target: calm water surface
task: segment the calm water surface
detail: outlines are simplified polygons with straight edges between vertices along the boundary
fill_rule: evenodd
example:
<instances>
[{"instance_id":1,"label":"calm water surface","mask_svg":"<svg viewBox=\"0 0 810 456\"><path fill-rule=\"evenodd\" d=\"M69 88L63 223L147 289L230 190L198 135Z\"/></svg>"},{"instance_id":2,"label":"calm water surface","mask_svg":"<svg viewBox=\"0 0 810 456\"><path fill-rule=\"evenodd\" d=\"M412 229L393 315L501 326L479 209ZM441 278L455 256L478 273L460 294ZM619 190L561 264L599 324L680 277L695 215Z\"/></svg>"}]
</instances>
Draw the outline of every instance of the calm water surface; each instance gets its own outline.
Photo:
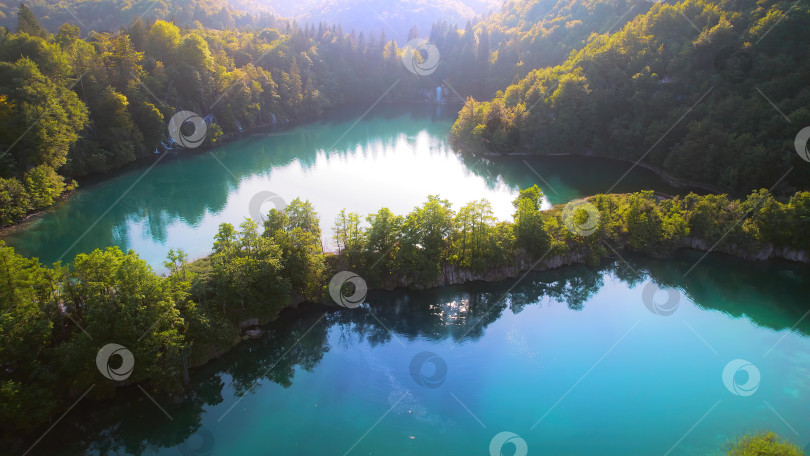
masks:
<instances>
[{"instance_id":1,"label":"calm water surface","mask_svg":"<svg viewBox=\"0 0 810 456\"><path fill-rule=\"evenodd\" d=\"M754 264L711 255L685 279L682 274L700 257L698 253L684 253L666 261L629 258L633 269L617 262L598 269L575 267L531 275L510 291L511 281L415 292L373 292L364 306L353 310L298 309L272 324L268 338L239 345L234 351L195 372L192 390L183 398L155 397L174 420L169 420L140 390L132 389L108 403L82 403L40 445L41 454L371 455L488 455L491 438L505 430L523 438L531 455L721 455L736 435L768 428L803 446L810 441L810 324L806 320L791 330L806 311L807 268L785 263ZM750 396L735 395L723 384L723 369L734 359L748 360L762 375L757 390ZM678 291L680 300L673 315L655 315L643 304L642 291L650 279ZM429 361L416 371L411 368L414 357L427 350L444 370ZM738 386L747 383L746 373L740 372L732 379ZM507 443L502 454L511 455L514 447Z\"/></svg>"},{"instance_id":2,"label":"calm water surface","mask_svg":"<svg viewBox=\"0 0 810 456\"><path fill-rule=\"evenodd\" d=\"M329 246L332 224L342 208L364 215L385 207L404 215L435 193L449 200L456 209L471 201L486 198L491 202L497 218L511 221L512 203L520 189L536 184L542 187L550 205L607 190L631 165L619 162L576 158L511 158L493 163L460 157L449 146L448 133L457 109L449 106L379 106L358 122L367 107L339 109L320 121L279 133L259 134L229 143L211 152L167 159L146 173L142 168L82 189L69 200L3 239L21 254L40 258L44 262L69 261L78 253L115 244L125 250L132 249L159 271L169 249L183 248L193 259L209 254L218 225L226 222L237 225L250 215L250 201L258 192L272 191L288 202L297 197L310 200L320 215L325 244ZM655 189L671 194L677 192L649 171L639 168L630 173L615 191ZM265 212L273 207L269 202L261 209Z\"/></svg>"},{"instance_id":3,"label":"calm water surface","mask_svg":"<svg viewBox=\"0 0 810 456\"><path fill-rule=\"evenodd\" d=\"M784 263L747 263L712 254L684 279L683 274L699 259L698 253L683 253L665 261L629 258L632 267L609 263L599 268L573 267L529 276L520 283L475 284L421 292L372 292L363 308L340 310L308 307L285 313L262 340L248 342L193 373L192 387L183 397L154 397L171 419L137 388L123 390L110 402L82 402L38 444L32 454L301 455L487 455L492 438L504 430L521 436L530 455L716 455L738 434L769 429L803 446L810 441L810 319L800 320L807 310L808 267ZM446 141L454 110L443 107L382 106L351 128L364 110L344 108L317 123L274 134L255 135L202 154L157 164L146 176L140 169L87 188L5 240L22 252L48 262L112 244L135 250L157 269L170 248L184 248L195 258L208 253L218 223L237 223L249 215L248 202L258 191L273 191L288 201L298 196L311 200L321 215L325 234L341 207L363 214L385 207L404 214L433 193L449 199L456 208L471 200L489 198L499 219L509 219L518 189L540 184L550 205L606 190L628 169L628 164L592 159L556 158L512 158L491 163L458 157ZM673 315L656 315L643 304L642 291L650 279L676 291L680 299ZM746 360L760 373L757 389L748 397L731 392L751 380L743 370L723 381L723 369L736 358ZM635 169L615 191L651 188L670 194L677 192L643 169ZM430 352L428 363L411 365L422 352ZM510 442L501 448L503 455L515 454Z\"/></svg>"}]
</instances>

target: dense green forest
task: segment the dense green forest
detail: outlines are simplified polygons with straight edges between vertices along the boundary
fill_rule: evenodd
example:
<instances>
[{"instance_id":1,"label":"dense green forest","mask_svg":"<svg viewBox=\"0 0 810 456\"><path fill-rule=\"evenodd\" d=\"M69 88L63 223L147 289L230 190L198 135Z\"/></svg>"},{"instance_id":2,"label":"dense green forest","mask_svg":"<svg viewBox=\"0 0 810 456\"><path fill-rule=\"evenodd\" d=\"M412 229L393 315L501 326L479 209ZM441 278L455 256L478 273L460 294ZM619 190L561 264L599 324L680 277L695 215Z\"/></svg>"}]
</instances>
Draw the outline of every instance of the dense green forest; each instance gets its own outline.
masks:
<instances>
[{"instance_id":1,"label":"dense green forest","mask_svg":"<svg viewBox=\"0 0 810 456\"><path fill-rule=\"evenodd\" d=\"M810 123L809 42L804 38L810 7L790 1L771 0L654 2L642 0L508 0L499 12L466 21L492 1L407 2L382 14L397 26L415 20L401 11L449 15L449 20L401 30L357 23L371 34L324 23L322 17L356 13L335 1L301 16L305 23L282 19L256 1L33 1L25 5L0 3L0 228L54 204L80 180L183 151L170 141L167 123L178 110L198 112L206 121L205 146L213 146L248 129L273 128L314 118L339 104L429 100L437 85L448 87L451 101L465 102L450 135L459 150L470 155L519 153L600 155L643 163L685 180L707 183L743 197L714 194L664 198L650 191L598 195L542 211L543 192L536 186L520 191L511 221L496 220L488 200L473 201L458 209L436 195L404 215L383 208L367 216L343 210L330 228L323 227L311 202L295 199L283 210L271 210L261 226L252 220L220 226L208 257L191 262L183 251L170 251L161 276L134 252L112 247L78 255L66 264L43 265L0 242L0 404L1 440L18 444L53 420L82 394L99 401L114 396L118 387L137 384L159 394L179 395L188 390L189 370L221 355L244 338L244 321L266 324L297 303L330 303L329 282L338 271L354 271L373 289L427 288L476 280L496 280L568 264L592 265L579 290L567 283L549 285L531 296L565 296L574 309L596 288L596 268L608 262L625 263L622 252L660 258L685 248L758 260L777 257L807 261L810 215L809 168L794 151L794 136ZM130 348L139 365L124 382L100 382L94 363L100 341L114 340ZM402 65L402 41L426 35L442 54L435 74L413 75ZM799 449L770 433L742 437L728 454L801 454ZM323 250L322 230L331 230L337 252ZM291 360L280 380L288 385L296 364ZM311 366L319 359L314 348L299 364ZM243 392L254 379L235 379L236 389ZM384 339L389 332L364 322ZM675 271L682 280L691 270ZM145 451L138 440L132 452Z\"/></svg>"},{"instance_id":2,"label":"dense green forest","mask_svg":"<svg viewBox=\"0 0 810 456\"><path fill-rule=\"evenodd\" d=\"M49 26L42 26L33 11L24 5L18 8L16 34L0 30L0 61L3 74L0 93L0 227L13 224L32 212L47 208L84 176L109 172L134 161L153 159L170 144L166 127L171 116L182 109L196 112L206 119L208 145L249 128L277 126L318 116L331 107L348 103L372 103L384 95L384 101L425 101L436 85L447 85L450 102L461 102L468 95L485 98L523 73L527 66L560 62L567 51L582 46L595 30L627 20L623 4L607 6L593 1L589 8L576 7L574 2L510 3L503 12L462 28L445 22L435 22L428 36L442 56L434 74L419 77L407 72L401 61L404 51L384 30L367 35L324 24L300 26L271 16L229 31L205 21L147 21L136 15L127 26L112 32L95 32L91 25L66 23L56 26L61 16L47 16ZM196 5L205 15L217 11L215 5ZM400 39L420 37L416 28ZM552 18L567 18L565 25Z\"/></svg>"},{"instance_id":3,"label":"dense green forest","mask_svg":"<svg viewBox=\"0 0 810 456\"><path fill-rule=\"evenodd\" d=\"M442 19L434 23L430 29L429 38L442 52L442 62L437 71L443 81L449 80L458 97L472 96L478 99L492 98L497 91L522 78L532 69L563 63L570 52L581 48L598 34L619 28L634 16L628 12L645 12L651 7L651 3L644 0L593 0L585 2L578 0L552 1L546 0L510 1L503 4L501 9L477 21L468 22L462 30L451 21ZM456 45L459 39L473 38L469 44Z\"/></svg>"},{"instance_id":4,"label":"dense green forest","mask_svg":"<svg viewBox=\"0 0 810 456\"><path fill-rule=\"evenodd\" d=\"M524 77L533 69L562 64L572 51L580 49L599 34L617 30L635 15L648 11L653 3L643 0L567 0L563 1L535 0L511 0L506 2L500 10L472 25L475 34L482 37L482 44L489 53L488 67L477 67L475 73L477 78L484 82L485 92L468 92L480 99L492 98L495 92ZM434 25L434 31L448 25L443 22ZM431 40L441 42L441 37L432 33Z\"/></svg>"},{"instance_id":5,"label":"dense green forest","mask_svg":"<svg viewBox=\"0 0 810 456\"><path fill-rule=\"evenodd\" d=\"M66 23L50 34L26 6L19 7L17 33L0 32L0 218L0 226L12 224L31 212L50 206L67 189L74 187L73 179L114 170L136 160L153 158L167 147L169 118L180 110L191 110L205 117L208 132L205 143L216 144L223 136L260 126L271 127L314 117L335 105L361 102L371 104L385 95L386 100L421 100L443 75L422 78L408 72L402 64L403 49L383 34L344 33L340 26L312 25L301 28L289 22L254 31L221 31L204 28L187 29L159 20L149 25L137 17L130 26L112 34L91 32L85 40L78 27ZM474 37L454 28L444 33L454 36L442 49L449 56L457 49L471 50L452 61L461 66L475 63Z\"/></svg>"},{"instance_id":6,"label":"dense green forest","mask_svg":"<svg viewBox=\"0 0 810 456\"><path fill-rule=\"evenodd\" d=\"M93 365L100 340L115 340L132 349L139 366L125 384L141 383L156 391L175 392L182 389L190 367L199 366L239 342L239 323L252 317L265 324L292 303L328 301L328 285L335 272L349 269L362 276L371 288L415 287L424 288L452 281L513 277L524 271L575 263L596 264L620 250L658 256L686 246L753 257L762 251L810 250L810 242L801 229L810 222L810 192L801 192L782 202L763 189L742 200L729 200L725 195L690 196L661 200L649 192L603 195L541 212L541 191L536 186L522 191L514 203L514 222L496 221L486 200L474 201L455 211L446 200L434 195L407 215L397 215L385 208L364 217L343 210L331 228L339 252L323 252L319 217L310 203L296 198L283 211L271 210L262 228L249 218L238 227L221 224L210 256L189 264L184 253L171 251L165 264L169 276L159 276L133 251L125 253L114 247L76 256L71 264L47 266L15 254L13 249L0 243L0 295L3 343L0 349L0 417L7 437L42 424L97 381ZM93 388L88 396L99 399L114 395L115 385L104 382Z\"/></svg>"},{"instance_id":7,"label":"dense green forest","mask_svg":"<svg viewBox=\"0 0 810 456\"><path fill-rule=\"evenodd\" d=\"M169 143L166 124L179 109L198 112L208 123L207 145L249 128L278 125L311 118L336 105L355 102L372 103L384 94L384 101L425 100L436 85L447 85L450 101L496 96L491 102L467 100L452 131L455 144L464 152L595 154L642 162L682 179L703 182L741 194L755 188L771 186L786 174L776 192L786 194L802 189L810 174L791 144L800 127L810 122L806 102L810 95L800 75L807 73L806 40L789 47L808 15L808 8L779 1L707 3L695 0L675 4L628 1L553 2L537 0L506 3L501 11L462 28L444 21L433 24L428 37L443 56L434 74L421 78L407 72L401 63L403 49L385 32L360 34L324 24L301 26L269 15L223 26L171 13L176 22L142 20L136 13L140 4L116 5L119 12L133 11L131 23L111 33L61 22L65 17L46 14L49 26L43 26L25 5L18 7L16 33L0 30L0 226L13 224L32 212L46 208L84 176L108 172L139 159L154 159ZM217 16L217 4L192 4L201 18ZM419 31L411 29L405 38L419 37ZM735 61L744 67L731 70Z\"/></svg>"},{"instance_id":8,"label":"dense green forest","mask_svg":"<svg viewBox=\"0 0 810 456\"><path fill-rule=\"evenodd\" d=\"M720 1L689 0L676 3L651 3L649 10L636 16L613 32L589 36L586 46L571 53L565 62L529 71L526 76L503 89L490 101L468 100L452 130L456 145L469 153L492 153L591 154L644 162L680 178L707 183L740 193L773 185L794 166L778 191L787 193L806 188L810 170L796 153L793 141L799 131L810 123L810 91L805 80L810 68L807 58L810 44L802 37L810 16L810 9L804 4L786 1ZM524 3L514 3L498 17L509 26L521 16ZM546 31L529 29L524 40L542 39ZM580 8L603 8L600 2L577 2Z\"/></svg>"}]
</instances>

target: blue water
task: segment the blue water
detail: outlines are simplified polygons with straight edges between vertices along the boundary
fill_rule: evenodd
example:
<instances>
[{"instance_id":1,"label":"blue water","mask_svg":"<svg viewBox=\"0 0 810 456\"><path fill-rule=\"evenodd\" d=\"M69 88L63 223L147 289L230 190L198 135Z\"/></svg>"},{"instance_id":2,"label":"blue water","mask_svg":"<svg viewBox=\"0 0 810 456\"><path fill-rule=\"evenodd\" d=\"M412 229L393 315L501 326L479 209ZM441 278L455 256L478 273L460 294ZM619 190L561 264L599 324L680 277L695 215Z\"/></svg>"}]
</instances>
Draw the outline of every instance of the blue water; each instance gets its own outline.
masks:
<instances>
[{"instance_id":1,"label":"blue water","mask_svg":"<svg viewBox=\"0 0 810 456\"><path fill-rule=\"evenodd\" d=\"M493 438L501 432L512 432L525 442L529 455L721 455L740 434L768 429L802 446L810 441L810 324L806 321L807 267L784 263L749 263L711 255L685 279L682 275L700 256L685 251L668 260L629 259L637 274L618 261L599 268L573 267L530 275L512 289L514 281L413 292L371 292L364 306L355 310L307 307L284 314L263 340L244 343L232 352L195 372L192 390L182 399L156 398L174 419L170 420L136 388L107 403L86 403L78 407L70 422L62 423L40 448L100 453L106 445L120 445L118 454L179 454L390 455L487 455ZM655 315L645 304L641 292L651 279L676 291L680 298L672 316ZM762 374L757 390L748 397L731 392L748 381L745 373L739 371L728 388L721 377L727 364L734 359L748 360ZM515 450L514 439L501 448L505 456ZM413 359L431 359L413 371ZM659 292L656 303L667 299Z\"/></svg>"}]
</instances>

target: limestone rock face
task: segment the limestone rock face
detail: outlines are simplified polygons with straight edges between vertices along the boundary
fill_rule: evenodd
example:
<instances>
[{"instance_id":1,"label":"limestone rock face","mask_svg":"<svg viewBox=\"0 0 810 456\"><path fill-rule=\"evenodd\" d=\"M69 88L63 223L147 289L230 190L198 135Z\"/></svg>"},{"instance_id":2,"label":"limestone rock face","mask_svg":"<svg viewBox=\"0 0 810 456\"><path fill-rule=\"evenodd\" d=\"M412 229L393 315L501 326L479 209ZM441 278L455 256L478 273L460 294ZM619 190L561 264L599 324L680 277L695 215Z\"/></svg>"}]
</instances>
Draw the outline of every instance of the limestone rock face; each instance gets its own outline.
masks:
<instances>
[{"instance_id":1,"label":"limestone rock face","mask_svg":"<svg viewBox=\"0 0 810 456\"><path fill-rule=\"evenodd\" d=\"M248 338L253 339L258 339L262 337L265 333L265 331L261 329L250 329L245 331L245 334Z\"/></svg>"},{"instance_id":2,"label":"limestone rock face","mask_svg":"<svg viewBox=\"0 0 810 456\"><path fill-rule=\"evenodd\" d=\"M239 325L239 329L241 330L245 330L250 328L253 327L259 326L259 322L258 318L253 318L242 321Z\"/></svg>"},{"instance_id":3,"label":"limestone rock face","mask_svg":"<svg viewBox=\"0 0 810 456\"><path fill-rule=\"evenodd\" d=\"M792 261L806 263L810 262L810 252L805 250L801 250L786 248L776 248L772 245L768 245L757 251L747 251L735 246L730 246L722 245L717 247L712 251L726 253L742 259L750 260L763 261L771 259L784 259ZM702 239L687 237L681 242L684 247L702 251L707 251L713 247L709 242Z\"/></svg>"}]
</instances>

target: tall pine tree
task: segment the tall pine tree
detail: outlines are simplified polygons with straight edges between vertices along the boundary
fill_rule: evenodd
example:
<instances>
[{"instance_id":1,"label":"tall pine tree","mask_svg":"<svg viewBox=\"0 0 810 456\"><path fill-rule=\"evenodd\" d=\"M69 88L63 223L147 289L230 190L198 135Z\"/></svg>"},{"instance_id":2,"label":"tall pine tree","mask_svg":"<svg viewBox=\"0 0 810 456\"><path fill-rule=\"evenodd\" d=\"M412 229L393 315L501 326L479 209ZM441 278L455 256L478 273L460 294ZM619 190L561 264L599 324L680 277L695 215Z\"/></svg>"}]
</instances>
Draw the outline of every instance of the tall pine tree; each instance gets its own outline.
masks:
<instances>
[{"instance_id":1,"label":"tall pine tree","mask_svg":"<svg viewBox=\"0 0 810 456\"><path fill-rule=\"evenodd\" d=\"M18 12L18 18L17 33L26 33L32 36L38 36L43 38L47 38L47 32L42 28L34 15L26 5L21 2Z\"/></svg>"}]
</instances>

